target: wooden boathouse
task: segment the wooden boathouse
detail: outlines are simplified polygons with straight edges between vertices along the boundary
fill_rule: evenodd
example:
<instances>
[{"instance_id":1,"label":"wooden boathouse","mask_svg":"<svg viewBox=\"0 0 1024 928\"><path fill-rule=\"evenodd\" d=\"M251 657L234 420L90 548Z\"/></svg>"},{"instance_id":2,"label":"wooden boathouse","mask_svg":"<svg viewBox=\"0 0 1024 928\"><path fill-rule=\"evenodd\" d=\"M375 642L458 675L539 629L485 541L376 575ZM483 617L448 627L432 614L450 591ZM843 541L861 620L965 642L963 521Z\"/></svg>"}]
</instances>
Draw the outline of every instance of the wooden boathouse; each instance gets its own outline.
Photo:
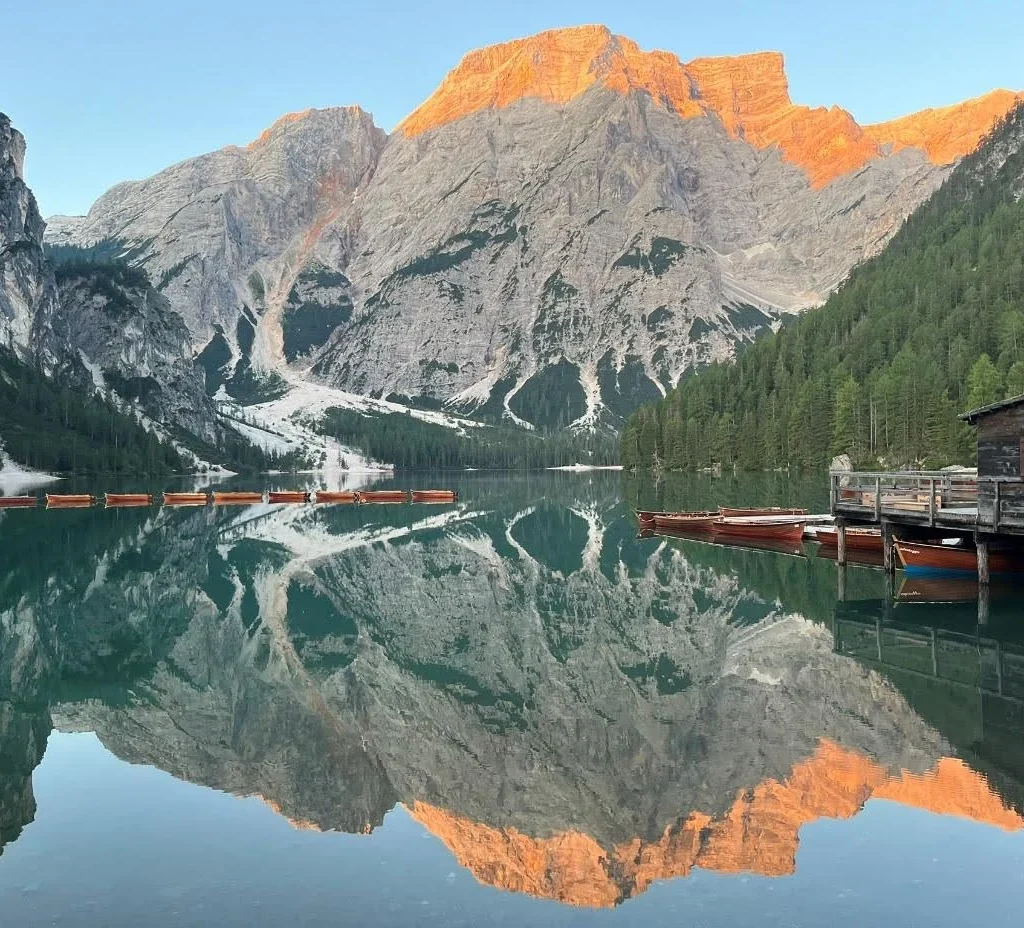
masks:
<instances>
[{"instance_id":1,"label":"wooden boathouse","mask_svg":"<svg viewBox=\"0 0 1024 928\"><path fill-rule=\"evenodd\" d=\"M989 582L989 546L993 542L1024 548L1024 395L967 412L960 417L977 428L977 471L961 469L925 472L856 472L836 470L830 471L830 509L837 522L840 564L846 563L846 527L852 525L879 526L882 534L885 568L894 571L893 536L915 541L940 534L971 537L977 549L979 583L985 587Z\"/></svg>"}]
</instances>

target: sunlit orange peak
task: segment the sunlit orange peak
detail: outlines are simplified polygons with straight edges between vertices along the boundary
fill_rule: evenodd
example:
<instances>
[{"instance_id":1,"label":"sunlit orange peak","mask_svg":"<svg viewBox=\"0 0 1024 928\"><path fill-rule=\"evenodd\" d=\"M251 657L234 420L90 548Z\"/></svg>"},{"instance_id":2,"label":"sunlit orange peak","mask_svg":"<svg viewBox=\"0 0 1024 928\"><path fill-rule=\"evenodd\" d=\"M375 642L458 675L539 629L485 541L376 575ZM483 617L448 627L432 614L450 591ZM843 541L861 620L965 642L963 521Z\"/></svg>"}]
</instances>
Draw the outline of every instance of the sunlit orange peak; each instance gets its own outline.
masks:
<instances>
[{"instance_id":1,"label":"sunlit orange peak","mask_svg":"<svg viewBox=\"0 0 1024 928\"><path fill-rule=\"evenodd\" d=\"M621 95L639 91L684 119L708 115L718 118L733 138L741 138L760 150L777 145L785 161L803 168L813 186L820 187L882 155L884 145L920 147L934 163L948 164L974 149L996 119L1008 112L1015 95L1001 91L956 107L932 111L863 130L847 111L838 107L813 109L791 103L782 54L773 51L733 57L697 59L685 64L677 56L663 51L644 51L628 38L614 35L604 26L592 25L552 31L471 52L449 73L435 93L397 127L407 136L414 136L486 109L501 109L527 97L563 105L598 84Z\"/></svg>"}]
</instances>

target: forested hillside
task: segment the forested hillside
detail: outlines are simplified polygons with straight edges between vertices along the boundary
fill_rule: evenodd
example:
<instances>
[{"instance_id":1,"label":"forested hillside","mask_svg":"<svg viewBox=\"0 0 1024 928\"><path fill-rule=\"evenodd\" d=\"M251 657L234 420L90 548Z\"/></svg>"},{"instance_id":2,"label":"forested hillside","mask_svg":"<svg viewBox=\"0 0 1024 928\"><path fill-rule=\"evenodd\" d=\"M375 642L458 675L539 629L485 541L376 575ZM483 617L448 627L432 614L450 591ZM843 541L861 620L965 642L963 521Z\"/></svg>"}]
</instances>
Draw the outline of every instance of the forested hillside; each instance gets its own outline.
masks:
<instances>
[{"instance_id":1,"label":"forested hillside","mask_svg":"<svg viewBox=\"0 0 1024 928\"><path fill-rule=\"evenodd\" d=\"M480 426L463 435L447 427L426 422L401 413L377 416L368 416L348 410L333 408L328 410L319 427L326 434L335 438L341 443L359 449L372 459L390 462L401 468L456 468L505 469L567 466L579 463L590 465L612 465L617 463L617 447L614 437L605 433L574 433L568 430L558 434L536 434L510 427Z\"/></svg>"},{"instance_id":2,"label":"forested hillside","mask_svg":"<svg viewBox=\"0 0 1024 928\"><path fill-rule=\"evenodd\" d=\"M972 460L972 432L956 419L958 413L1024 391L1024 113L1020 105L997 126L979 150L962 161L939 192L913 214L882 254L856 269L825 305L750 347L735 363L715 364L687 380L656 404L637 410L623 434L623 464L687 470L717 462L749 469L780 466L821 467L835 454L848 453L856 463L936 466Z\"/></svg>"},{"instance_id":3,"label":"forested hillside","mask_svg":"<svg viewBox=\"0 0 1024 928\"><path fill-rule=\"evenodd\" d=\"M8 351L0 348L0 449L20 464L45 471L81 473L163 473L183 470L186 466L174 448L143 428L134 418L118 411L98 397L82 390L77 379L47 378L38 369L17 359Z\"/></svg>"}]
</instances>

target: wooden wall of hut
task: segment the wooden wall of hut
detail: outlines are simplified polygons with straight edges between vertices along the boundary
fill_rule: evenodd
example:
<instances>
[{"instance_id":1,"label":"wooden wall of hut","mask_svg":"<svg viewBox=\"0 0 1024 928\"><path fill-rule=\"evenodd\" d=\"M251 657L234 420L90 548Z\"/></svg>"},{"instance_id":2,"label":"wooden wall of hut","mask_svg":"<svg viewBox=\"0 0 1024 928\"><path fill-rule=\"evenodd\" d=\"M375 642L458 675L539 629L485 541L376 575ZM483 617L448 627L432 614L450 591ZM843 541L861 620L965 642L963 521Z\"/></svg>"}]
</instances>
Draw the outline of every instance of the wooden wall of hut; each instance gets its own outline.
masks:
<instances>
[{"instance_id":1,"label":"wooden wall of hut","mask_svg":"<svg viewBox=\"0 0 1024 928\"><path fill-rule=\"evenodd\" d=\"M977 449L979 478L997 478L999 484L983 479L979 480L979 521L986 525L993 525L997 498L999 502L999 519L1020 523L1024 518L1024 402L981 416L977 422Z\"/></svg>"}]
</instances>

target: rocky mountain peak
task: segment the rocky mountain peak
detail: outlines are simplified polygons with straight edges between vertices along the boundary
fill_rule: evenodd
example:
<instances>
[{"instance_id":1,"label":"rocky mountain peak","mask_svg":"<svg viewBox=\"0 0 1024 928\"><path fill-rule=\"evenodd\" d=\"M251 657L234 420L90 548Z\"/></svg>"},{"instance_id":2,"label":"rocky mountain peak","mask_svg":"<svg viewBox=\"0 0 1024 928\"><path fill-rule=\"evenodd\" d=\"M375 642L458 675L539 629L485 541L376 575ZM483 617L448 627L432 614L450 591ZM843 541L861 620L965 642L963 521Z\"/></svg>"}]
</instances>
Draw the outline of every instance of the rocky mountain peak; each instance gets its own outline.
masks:
<instances>
[{"instance_id":1,"label":"rocky mountain peak","mask_svg":"<svg viewBox=\"0 0 1024 928\"><path fill-rule=\"evenodd\" d=\"M316 129L317 125L329 122L341 125L348 124L359 127L371 132L377 132L372 115L356 105L322 108L312 108L285 114L279 117L255 139L244 147L244 151L253 152L293 132L305 132ZM228 146L228 151L238 151L237 146Z\"/></svg>"},{"instance_id":2,"label":"rocky mountain peak","mask_svg":"<svg viewBox=\"0 0 1024 928\"><path fill-rule=\"evenodd\" d=\"M641 92L685 120L710 115L720 120L733 138L742 139L762 150L778 144L786 160L803 168L815 186L823 186L880 154L877 142L866 136L850 114L840 109L811 109L791 103L782 53L769 51L733 57L701 58L685 64L675 55L664 51L643 51L633 40L613 34L604 26L587 26L541 33L535 36L478 50L466 56L442 83L436 92L398 127L406 136L414 136L486 109L501 109L528 97L563 105L597 85L624 95Z\"/></svg>"},{"instance_id":3,"label":"rocky mountain peak","mask_svg":"<svg viewBox=\"0 0 1024 928\"><path fill-rule=\"evenodd\" d=\"M583 26L551 31L475 51L465 56L430 98L397 127L407 136L415 136L486 109L501 109L527 98L564 105L597 85L625 95L641 91L685 120L709 115L720 120L733 138L742 139L761 151L777 145L786 161L803 169L814 187L821 188L881 156L885 145L895 151L909 147L921 149L934 164L949 165L974 149L995 121L1010 109L1018 95L1002 90L946 108L925 111L865 129L849 113L838 106L811 108L791 102L783 55L775 50L731 57L699 58L685 64L671 52L642 50L636 43L601 26Z\"/></svg>"}]
</instances>

